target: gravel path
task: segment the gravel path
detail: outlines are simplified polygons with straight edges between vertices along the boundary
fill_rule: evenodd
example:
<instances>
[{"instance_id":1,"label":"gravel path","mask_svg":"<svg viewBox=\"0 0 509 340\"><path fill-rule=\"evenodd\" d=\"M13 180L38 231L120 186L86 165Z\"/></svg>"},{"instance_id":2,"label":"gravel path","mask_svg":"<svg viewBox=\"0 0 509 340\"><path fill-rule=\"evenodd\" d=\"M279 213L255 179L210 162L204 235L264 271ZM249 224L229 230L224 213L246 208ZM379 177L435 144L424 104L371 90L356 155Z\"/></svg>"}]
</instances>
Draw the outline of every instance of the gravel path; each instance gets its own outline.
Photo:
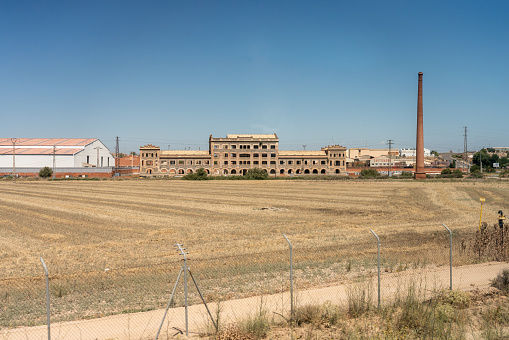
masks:
<instances>
[{"instance_id":1,"label":"gravel path","mask_svg":"<svg viewBox=\"0 0 509 340\"><path fill-rule=\"evenodd\" d=\"M165 310L156 310L147 312L117 315L96 319L57 323L51 325L51 338L55 340L70 339L90 340L101 339L117 339L121 340L144 339L154 339ZM439 267L425 270L409 270L399 273L383 274L381 280L382 302L391 299L399 291L404 291L407 285L413 283L425 286L426 291L430 292L436 289L449 287L449 267ZM285 293L226 301L221 304L221 319L226 323L244 319L257 312L263 303L263 309L271 313L288 314L290 302L289 291ZM466 290L488 287L491 280L504 269L509 268L509 264L505 263L492 262L488 263L457 267L453 268L453 289ZM348 291L354 289L360 285L348 284L339 285L296 292L297 303L301 305L310 304L321 304L329 301L334 304L343 304L347 302ZM42 325L37 327L21 328L0 331L0 339L18 340L47 339L47 327ZM165 339L170 338L180 330L185 330L185 318L184 307L170 309L159 339ZM200 332L205 331L210 323L204 305L195 305L188 308L190 337L195 336ZM371 283L364 283L371 291L375 302L377 294L377 282L375 276ZM217 304L210 304L209 308L213 314L217 309Z\"/></svg>"}]
</instances>

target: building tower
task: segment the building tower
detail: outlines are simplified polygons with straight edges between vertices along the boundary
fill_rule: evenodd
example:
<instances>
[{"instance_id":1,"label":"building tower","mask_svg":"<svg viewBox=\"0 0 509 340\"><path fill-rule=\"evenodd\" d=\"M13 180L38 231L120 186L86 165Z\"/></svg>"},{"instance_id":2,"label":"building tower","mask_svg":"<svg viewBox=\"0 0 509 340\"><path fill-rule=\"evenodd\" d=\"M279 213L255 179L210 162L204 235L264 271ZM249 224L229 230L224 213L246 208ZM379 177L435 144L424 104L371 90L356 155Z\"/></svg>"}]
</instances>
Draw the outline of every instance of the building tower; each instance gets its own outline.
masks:
<instances>
[{"instance_id":1,"label":"building tower","mask_svg":"<svg viewBox=\"0 0 509 340\"><path fill-rule=\"evenodd\" d=\"M417 125L416 148L416 168L414 178L417 179L426 179L426 174L424 170L424 152L423 129L423 104L422 83L422 79L423 73L419 71L418 76L418 93L417 116Z\"/></svg>"}]
</instances>

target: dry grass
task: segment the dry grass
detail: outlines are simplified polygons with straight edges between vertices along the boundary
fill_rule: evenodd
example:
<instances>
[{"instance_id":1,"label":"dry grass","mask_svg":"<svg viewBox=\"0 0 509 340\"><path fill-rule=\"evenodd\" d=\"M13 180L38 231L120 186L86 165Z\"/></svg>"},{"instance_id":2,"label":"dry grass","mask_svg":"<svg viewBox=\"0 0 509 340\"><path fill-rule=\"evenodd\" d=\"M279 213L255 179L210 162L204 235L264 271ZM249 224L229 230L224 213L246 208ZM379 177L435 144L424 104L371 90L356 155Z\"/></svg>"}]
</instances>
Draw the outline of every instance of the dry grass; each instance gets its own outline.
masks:
<instances>
[{"instance_id":1,"label":"dry grass","mask_svg":"<svg viewBox=\"0 0 509 340\"><path fill-rule=\"evenodd\" d=\"M373 270L376 248L370 227L378 233L385 247L384 271L398 271L410 266L428 265L431 258L439 258L433 264L447 263L446 235L440 223L444 223L461 235L475 227L479 217L479 197L487 197L482 215L495 221L498 209L508 210L509 184L501 181L485 182L342 181L338 182L306 181L132 181L46 182L0 181L0 301L12 307L0 319L0 326L42 322L44 314L38 311L28 312L34 306L28 302L24 305L15 301L44 299L44 284L39 256L43 256L51 273L56 319L65 320L164 307L180 265L173 243L184 243L190 251L192 269L209 299L221 299L287 290L287 244L281 234L289 236L294 246L296 266L295 277L299 288L339 282L358 272ZM25 321L17 317L21 310L26 316ZM261 209L268 206L282 209Z\"/></svg>"}]
</instances>

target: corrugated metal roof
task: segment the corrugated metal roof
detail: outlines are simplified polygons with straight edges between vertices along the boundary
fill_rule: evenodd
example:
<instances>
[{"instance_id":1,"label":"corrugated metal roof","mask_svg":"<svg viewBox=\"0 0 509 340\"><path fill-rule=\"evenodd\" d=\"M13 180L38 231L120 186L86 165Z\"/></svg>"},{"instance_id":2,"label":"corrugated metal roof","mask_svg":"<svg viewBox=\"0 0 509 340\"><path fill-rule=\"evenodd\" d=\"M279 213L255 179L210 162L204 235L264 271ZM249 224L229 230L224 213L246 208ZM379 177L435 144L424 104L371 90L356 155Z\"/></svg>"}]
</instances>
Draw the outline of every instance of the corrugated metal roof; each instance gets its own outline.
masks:
<instances>
[{"instance_id":1,"label":"corrugated metal roof","mask_svg":"<svg viewBox=\"0 0 509 340\"><path fill-rule=\"evenodd\" d=\"M53 147L49 148L20 148L16 147L16 155L53 155ZM55 155L73 155L84 149L78 148L65 148L59 147L55 149ZM0 148L0 155L12 155L13 151L12 147L10 148Z\"/></svg>"},{"instance_id":2,"label":"corrugated metal roof","mask_svg":"<svg viewBox=\"0 0 509 340\"><path fill-rule=\"evenodd\" d=\"M85 146L98 139L96 138L17 138L15 144L17 149L20 145L20 147L29 147L52 146L67 146L72 147L81 146ZM12 142L11 138L0 138L0 146L12 146Z\"/></svg>"}]
</instances>

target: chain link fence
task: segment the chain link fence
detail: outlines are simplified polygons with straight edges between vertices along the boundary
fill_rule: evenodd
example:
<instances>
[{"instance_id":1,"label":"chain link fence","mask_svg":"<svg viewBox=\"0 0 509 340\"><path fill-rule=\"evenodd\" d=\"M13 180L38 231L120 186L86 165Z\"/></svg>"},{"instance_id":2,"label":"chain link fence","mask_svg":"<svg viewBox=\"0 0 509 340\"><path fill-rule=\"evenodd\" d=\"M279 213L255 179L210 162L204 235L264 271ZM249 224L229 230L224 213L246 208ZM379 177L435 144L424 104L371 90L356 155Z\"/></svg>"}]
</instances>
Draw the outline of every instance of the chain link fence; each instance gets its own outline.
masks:
<instances>
[{"instance_id":1,"label":"chain link fence","mask_svg":"<svg viewBox=\"0 0 509 340\"><path fill-rule=\"evenodd\" d=\"M430 290L449 288L450 235L444 228L433 233L385 234L374 229L380 239L380 290L377 281L377 240L371 234L372 241L356 243L339 243L333 246L316 246L312 243L293 245L291 263L290 258L290 245L281 234L281 247L269 252L212 256L208 258L193 256L193 249L187 249L189 274L186 287L181 269L186 270L182 255L177 251L166 259L153 260L145 267L140 260L133 265L91 270L66 270L64 259L48 256L44 258L49 272L50 326L52 339L156 339L166 339L178 334L213 334L216 329L241 321L259 313L268 313L273 320L280 322L292 321L292 308L310 304L321 304L327 302L347 305L351 295L359 281L368 287L368 302L376 307L378 291L382 302L392 299L408 280L425 280ZM46 300L46 282L43 268L39 259L34 259L34 268L26 268L27 275L0 278L0 339L48 339ZM458 288L460 283L475 282L476 268L468 265L495 259L475 249L474 234L465 234L452 230L452 258L453 272L463 265L461 273L453 277L452 288ZM204 307L197 285L210 312ZM291 265L293 281L289 280ZM293 288L293 304L290 296Z\"/></svg>"}]
</instances>

